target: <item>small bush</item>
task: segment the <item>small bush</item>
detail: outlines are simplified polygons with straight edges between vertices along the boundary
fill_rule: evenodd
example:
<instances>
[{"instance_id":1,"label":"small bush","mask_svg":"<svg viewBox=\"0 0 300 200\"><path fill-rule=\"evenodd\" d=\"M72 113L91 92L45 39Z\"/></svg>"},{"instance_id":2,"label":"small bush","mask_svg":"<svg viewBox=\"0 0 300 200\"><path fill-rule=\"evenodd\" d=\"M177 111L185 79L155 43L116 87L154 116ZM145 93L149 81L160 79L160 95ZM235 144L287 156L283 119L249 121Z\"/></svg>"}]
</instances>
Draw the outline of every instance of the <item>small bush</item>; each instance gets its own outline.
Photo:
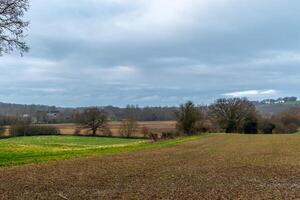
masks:
<instances>
[{"instance_id":1,"label":"small bush","mask_svg":"<svg viewBox=\"0 0 300 200\"><path fill-rule=\"evenodd\" d=\"M243 133L248 134L257 134L258 132L258 120L256 116L254 115L255 116L250 116L246 117L246 118L243 125L242 130L243 128Z\"/></svg>"},{"instance_id":2,"label":"small bush","mask_svg":"<svg viewBox=\"0 0 300 200\"><path fill-rule=\"evenodd\" d=\"M269 119L261 119L259 122L259 131L264 134L273 134L273 132L276 127L276 125Z\"/></svg>"},{"instance_id":3,"label":"small bush","mask_svg":"<svg viewBox=\"0 0 300 200\"><path fill-rule=\"evenodd\" d=\"M138 128L138 124L135 120L131 119L125 119L127 120L123 120L120 128L119 133L121 136L129 138L130 137L136 132Z\"/></svg>"},{"instance_id":4,"label":"small bush","mask_svg":"<svg viewBox=\"0 0 300 200\"><path fill-rule=\"evenodd\" d=\"M161 136L161 139L173 139L177 137L178 136L177 132L171 131L167 132L163 132Z\"/></svg>"},{"instance_id":5,"label":"small bush","mask_svg":"<svg viewBox=\"0 0 300 200\"><path fill-rule=\"evenodd\" d=\"M76 127L74 131L74 135L80 136L79 135L81 134L82 128L80 127Z\"/></svg>"},{"instance_id":6,"label":"small bush","mask_svg":"<svg viewBox=\"0 0 300 200\"><path fill-rule=\"evenodd\" d=\"M158 141L159 137L158 134L154 133L150 133L149 136L150 139L154 141Z\"/></svg>"},{"instance_id":7,"label":"small bush","mask_svg":"<svg viewBox=\"0 0 300 200\"><path fill-rule=\"evenodd\" d=\"M49 135L59 135L60 133L59 129L55 127L51 126L41 126L33 125L21 124L17 124L19 125L15 125L11 126L10 133L11 136L30 136Z\"/></svg>"},{"instance_id":8,"label":"small bush","mask_svg":"<svg viewBox=\"0 0 300 200\"><path fill-rule=\"evenodd\" d=\"M209 133L214 132L214 130L212 122L209 120L200 120L196 122L194 129L196 133Z\"/></svg>"},{"instance_id":9,"label":"small bush","mask_svg":"<svg viewBox=\"0 0 300 200\"><path fill-rule=\"evenodd\" d=\"M112 137L113 135L113 134L109 127L107 126L105 126L102 131L104 136L108 137Z\"/></svg>"}]
</instances>

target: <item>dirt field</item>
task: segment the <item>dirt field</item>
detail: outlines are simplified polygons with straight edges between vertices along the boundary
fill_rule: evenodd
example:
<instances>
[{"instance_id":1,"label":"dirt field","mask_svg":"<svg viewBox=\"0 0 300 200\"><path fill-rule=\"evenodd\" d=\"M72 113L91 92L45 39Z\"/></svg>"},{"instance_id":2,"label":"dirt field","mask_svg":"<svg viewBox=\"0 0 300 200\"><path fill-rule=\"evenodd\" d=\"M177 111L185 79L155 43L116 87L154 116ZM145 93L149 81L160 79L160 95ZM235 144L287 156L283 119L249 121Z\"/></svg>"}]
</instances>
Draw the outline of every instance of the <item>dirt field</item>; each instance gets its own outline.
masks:
<instances>
[{"instance_id":1,"label":"dirt field","mask_svg":"<svg viewBox=\"0 0 300 200\"><path fill-rule=\"evenodd\" d=\"M294 135L217 135L178 145L178 146L159 149L150 149L132 153L127 153L111 156L100 156L55 162L39 165L33 165L0 169L0 199L300 199L300 134Z\"/></svg>"}]
</instances>

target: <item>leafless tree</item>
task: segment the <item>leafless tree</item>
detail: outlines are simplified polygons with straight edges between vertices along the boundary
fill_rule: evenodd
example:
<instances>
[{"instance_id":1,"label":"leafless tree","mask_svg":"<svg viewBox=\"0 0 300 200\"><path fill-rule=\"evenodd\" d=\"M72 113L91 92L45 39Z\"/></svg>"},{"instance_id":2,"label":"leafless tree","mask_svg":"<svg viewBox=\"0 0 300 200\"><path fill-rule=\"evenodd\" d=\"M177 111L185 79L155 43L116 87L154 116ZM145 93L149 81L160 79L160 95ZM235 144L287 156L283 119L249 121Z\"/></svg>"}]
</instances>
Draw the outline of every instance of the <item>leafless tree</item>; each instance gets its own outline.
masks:
<instances>
[{"instance_id":1,"label":"leafless tree","mask_svg":"<svg viewBox=\"0 0 300 200\"><path fill-rule=\"evenodd\" d=\"M21 54L29 50L29 48L26 44L24 40L25 36L24 31L28 26L29 22L23 19L25 12L28 10L29 4L28 0L0 0L0 54L5 53L9 53L15 49L19 50Z\"/></svg>"},{"instance_id":2,"label":"leafless tree","mask_svg":"<svg viewBox=\"0 0 300 200\"><path fill-rule=\"evenodd\" d=\"M138 128L138 124L135 120L131 119L125 119L127 120L123 120L119 131L121 135L126 137L130 137L136 132Z\"/></svg>"},{"instance_id":3,"label":"leafless tree","mask_svg":"<svg viewBox=\"0 0 300 200\"><path fill-rule=\"evenodd\" d=\"M78 123L82 125L83 127L83 129L88 129L92 131L92 135L95 136L98 130L106 131L108 127L107 123L108 121L107 116L105 112L101 110L96 107L92 107L94 108L88 108L86 109L82 112L78 114L77 119Z\"/></svg>"},{"instance_id":4,"label":"leafless tree","mask_svg":"<svg viewBox=\"0 0 300 200\"><path fill-rule=\"evenodd\" d=\"M243 131L243 127L250 117L251 118L256 115L256 111L255 106L251 102L244 98L232 98L230 99L218 99L214 104L210 106L210 111L211 115L213 118L220 126L222 128L227 132L225 133L236 133L240 131Z\"/></svg>"}]
</instances>

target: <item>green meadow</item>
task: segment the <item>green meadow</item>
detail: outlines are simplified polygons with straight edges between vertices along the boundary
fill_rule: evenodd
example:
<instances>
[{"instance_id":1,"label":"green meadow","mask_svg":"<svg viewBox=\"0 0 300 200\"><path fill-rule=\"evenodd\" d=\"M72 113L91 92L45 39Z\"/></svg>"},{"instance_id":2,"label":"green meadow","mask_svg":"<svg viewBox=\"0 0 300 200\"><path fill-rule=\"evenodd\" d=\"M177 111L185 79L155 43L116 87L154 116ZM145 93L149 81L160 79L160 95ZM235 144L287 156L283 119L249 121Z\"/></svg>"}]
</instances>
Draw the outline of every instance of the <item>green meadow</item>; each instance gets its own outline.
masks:
<instances>
[{"instance_id":1,"label":"green meadow","mask_svg":"<svg viewBox=\"0 0 300 200\"><path fill-rule=\"evenodd\" d=\"M33 136L29 137L18 137L3 139L0 140L0 167L6 166L23 165L21 164L37 163L55 160L59 160L73 158L77 157L94 155L111 154L132 151L149 148L158 148L168 146L170 146L187 141L194 140L204 136L183 137L172 140L163 141L154 143L148 140L138 139L117 138L101 137L66 136Z\"/></svg>"},{"instance_id":2,"label":"green meadow","mask_svg":"<svg viewBox=\"0 0 300 200\"><path fill-rule=\"evenodd\" d=\"M65 136L33 136L31 137L17 137L5 139L0 140L0 166L7 166L23 164L30 163L42 162L52 160L57 160L99 153L119 152L126 148L132 148L146 142L145 140L135 139L114 138L96 137Z\"/></svg>"}]
</instances>

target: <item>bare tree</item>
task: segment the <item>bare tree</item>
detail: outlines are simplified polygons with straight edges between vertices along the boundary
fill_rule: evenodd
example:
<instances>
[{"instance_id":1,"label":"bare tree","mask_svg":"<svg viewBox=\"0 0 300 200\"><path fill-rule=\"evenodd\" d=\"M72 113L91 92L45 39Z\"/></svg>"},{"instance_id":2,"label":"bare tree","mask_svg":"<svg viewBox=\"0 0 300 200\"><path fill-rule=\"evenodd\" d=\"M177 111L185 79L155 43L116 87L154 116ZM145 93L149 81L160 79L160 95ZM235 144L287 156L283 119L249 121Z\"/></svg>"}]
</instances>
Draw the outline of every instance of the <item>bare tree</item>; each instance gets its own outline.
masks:
<instances>
[{"instance_id":1,"label":"bare tree","mask_svg":"<svg viewBox=\"0 0 300 200\"><path fill-rule=\"evenodd\" d=\"M29 24L29 22L23 20L24 14L28 10L29 4L28 0L0 0L0 54L5 53L9 53L15 49L19 50L21 54L29 50L29 48L26 44L24 40L25 35L24 31Z\"/></svg>"},{"instance_id":2,"label":"bare tree","mask_svg":"<svg viewBox=\"0 0 300 200\"><path fill-rule=\"evenodd\" d=\"M125 119L127 120L123 120L119 131L121 135L126 137L130 137L136 132L138 128L138 124L135 120L131 119Z\"/></svg>"},{"instance_id":3,"label":"bare tree","mask_svg":"<svg viewBox=\"0 0 300 200\"><path fill-rule=\"evenodd\" d=\"M88 108L78 115L77 118L78 123L82 125L84 129L88 129L92 131L92 135L95 136L98 130L106 131L108 127L107 124L108 121L107 116L105 112L101 110L96 107L92 107L94 108Z\"/></svg>"},{"instance_id":4,"label":"bare tree","mask_svg":"<svg viewBox=\"0 0 300 200\"><path fill-rule=\"evenodd\" d=\"M256 110L254 105L251 102L244 98L232 98L230 99L218 99L214 104L210 106L210 111L211 115L213 118L220 126L222 128L227 132L225 133L236 133L240 131L243 131L244 126L250 117L252 119L256 114Z\"/></svg>"}]
</instances>

